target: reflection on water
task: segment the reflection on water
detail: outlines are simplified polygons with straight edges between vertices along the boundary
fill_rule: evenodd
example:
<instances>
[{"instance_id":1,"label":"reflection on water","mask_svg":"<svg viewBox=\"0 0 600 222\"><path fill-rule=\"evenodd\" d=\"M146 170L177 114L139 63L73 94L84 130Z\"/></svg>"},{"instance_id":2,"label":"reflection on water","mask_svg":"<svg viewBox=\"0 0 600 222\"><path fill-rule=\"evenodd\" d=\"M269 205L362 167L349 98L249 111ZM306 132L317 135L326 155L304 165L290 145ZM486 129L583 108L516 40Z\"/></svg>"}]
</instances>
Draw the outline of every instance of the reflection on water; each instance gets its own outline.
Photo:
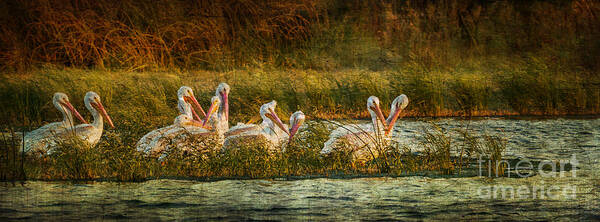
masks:
<instances>
[{"instance_id":1,"label":"reflection on water","mask_svg":"<svg viewBox=\"0 0 600 222\"><path fill-rule=\"evenodd\" d=\"M470 121L464 121L449 119L436 121L435 124L451 133L458 143L461 137L452 129L466 129L477 134L499 135L509 140L505 156L526 158L534 160L558 160L569 159L574 153L579 161L583 162L582 167L598 166L600 162L600 119L558 119L536 120L511 120L488 118L482 120ZM401 121L395 128L395 139L400 143L408 146L417 151L422 147L417 144L425 129L433 129L432 124L422 121Z\"/></svg>"},{"instance_id":2,"label":"reflection on water","mask_svg":"<svg viewBox=\"0 0 600 222\"><path fill-rule=\"evenodd\" d=\"M379 220L460 219L543 220L596 220L600 219L600 174L597 160L600 156L600 120L546 120L540 121L518 120L491 120L471 121L469 128L477 131L502 132L509 140L509 155L551 160L566 159L575 153L581 165L575 176L557 177L499 178L492 180L477 177L467 178L432 178L416 176L395 178L331 179L316 179L291 181L257 180L229 180L213 182L166 180L155 180L142 183L119 183L99 182L81 185L58 182L28 182L23 185L2 184L0 192L0 219L176 219L204 220L225 219L230 220L253 219L259 220L270 219L286 220L291 219L309 220L334 219L340 220L353 219ZM410 146L414 145L426 124L418 121L405 121L395 129L400 133L397 140ZM490 190L497 187L512 188L516 189L524 187L529 189L544 188L544 191L530 192L528 196L522 197L511 195L493 197ZM448 120L437 123L444 128L462 127L460 121Z\"/></svg>"},{"instance_id":3,"label":"reflection on water","mask_svg":"<svg viewBox=\"0 0 600 222\"><path fill-rule=\"evenodd\" d=\"M416 177L392 178L370 178L343 180L339 179L319 179L288 181L250 180L243 181L233 180L213 182L204 182L157 180L140 183L96 183L88 185L76 185L42 182L29 182L24 186L7 187L3 192L0 207L1 217L39 219L62 219L67 218L90 219L102 218L107 219L244 219L299 219L306 220L335 219L412 219L420 218L445 219L495 218L500 219L600 219L598 183L582 178L545 179L537 176L524 179L502 178L491 181L481 178L451 178L447 179ZM481 197L478 188L500 184L505 186L551 184L577 186L575 197L556 195L551 199L530 198L522 199Z\"/></svg>"}]
</instances>

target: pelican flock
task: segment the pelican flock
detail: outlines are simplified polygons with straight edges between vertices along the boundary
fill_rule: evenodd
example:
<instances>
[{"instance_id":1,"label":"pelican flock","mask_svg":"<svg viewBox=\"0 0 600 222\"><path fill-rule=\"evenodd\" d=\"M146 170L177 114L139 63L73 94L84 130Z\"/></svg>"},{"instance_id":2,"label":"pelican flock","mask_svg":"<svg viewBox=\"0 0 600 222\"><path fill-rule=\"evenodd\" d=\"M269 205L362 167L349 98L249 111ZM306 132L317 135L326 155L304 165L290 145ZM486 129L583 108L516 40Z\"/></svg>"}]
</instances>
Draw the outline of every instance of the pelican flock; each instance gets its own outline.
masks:
<instances>
[{"instance_id":1,"label":"pelican flock","mask_svg":"<svg viewBox=\"0 0 600 222\"><path fill-rule=\"evenodd\" d=\"M175 138L173 134L177 133L181 134L180 128L188 128L191 126L200 127L202 126L196 123L203 120L196 114L195 108L205 115L204 111L197 101L191 88L187 86L183 86L178 90L177 97L179 114L181 115L175 118L174 124L154 130L143 136L138 142L136 146L137 150L153 156L163 153L169 147L167 147L170 143L169 139ZM185 120L182 116L188 116ZM194 120L197 122L191 122L188 120ZM184 123L188 123L190 124L182 124Z\"/></svg>"},{"instance_id":2,"label":"pelican flock","mask_svg":"<svg viewBox=\"0 0 600 222\"><path fill-rule=\"evenodd\" d=\"M363 162L378 157L383 147L389 145L395 123L397 120L401 111L408 105L408 99L406 95L402 94L393 101L391 107L391 112L386 120L380 108L380 102L378 98L374 96L369 97L367 101L367 109L371 116L371 123L367 124L357 124L343 125L334 130L330 135L330 139L326 141L323 148L320 153L327 156L333 152L345 151L353 153L353 159Z\"/></svg>"},{"instance_id":3,"label":"pelican flock","mask_svg":"<svg viewBox=\"0 0 600 222\"><path fill-rule=\"evenodd\" d=\"M49 148L55 135L62 133L68 130L73 129L74 125L73 115L83 123L87 123L87 122L72 105L69 101L68 97L65 93L56 92L53 97L52 103L61 113L63 117L63 121L50 123L30 132L25 134L23 142L25 152L32 152L45 153Z\"/></svg>"},{"instance_id":4,"label":"pelican flock","mask_svg":"<svg viewBox=\"0 0 600 222\"><path fill-rule=\"evenodd\" d=\"M104 119L113 129L114 126L102 103L98 94L90 91L85 94L84 103L86 107L92 114L94 121L89 125L69 102L68 97L63 93L57 93L54 95L53 102L56 108L63 113L64 120L61 122L51 123L43 126L33 131L26 134L23 141L24 145L24 152L28 152L42 154L52 154L57 143L74 135L86 142L92 147L96 145L99 141L103 132L103 127ZM83 124L75 125L73 124L72 112Z\"/></svg>"},{"instance_id":5,"label":"pelican flock","mask_svg":"<svg viewBox=\"0 0 600 222\"><path fill-rule=\"evenodd\" d=\"M305 116L300 110L291 115L290 122L291 128L284 124L282 122L275 112L277 101L272 101L261 106L260 111L260 115L262 119L262 123L257 125L253 124L239 124L229 130L225 135L226 138L222 148L226 150L238 147L245 144L257 144L266 146L267 150L272 153L278 152L277 148L280 148L284 142L291 141L294 135L300 126L304 122Z\"/></svg>"},{"instance_id":6,"label":"pelican flock","mask_svg":"<svg viewBox=\"0 0 600 222\"><path fill-rule=\"evenodd\" d=\"M202 138L211 135L211 129L207 124L207 120L218 108L221 100L216 96L212 98L212 103L210 108L204 119L200 121L196 120L186 113L183 113L175 118L173 125L172 125L155 130L145 135L137 144L137 150L151 156L162 159L171 151L175 149L183 151L189 151L194 150L194 147L207 148L203 146L200 146Z\"/></svg>"},{"instance_id":7,"label":"pelican flock","mask_svg":"<svg viewBox=\"0 0 600 222\"><path fill-rule=\"evenodd\" d=\"M288 125L283 123L275 111L277 104L275 100L262 105L259 112L262 122L258 124L247 124L239 123L235 126L229 128L229 95L231 88L227 83L220 83L210 101L210 105L206 113L196 98L191 87L183 86L177 91L177 108L180 114L174 118L172 125L153 130L142 137L136 144L136 150L149 156L162 159L172 151L181 151L192 154L201 154L208 151L220 151L243 148L250 144L262 145L269 153L285 152L285 148L293 139L304 122L306 117L302 111L297 111L290 116ZM408 106L408 97L402 94L393 100L388 117L384 117L379 100L376 96L372 96L367 99L367 109L371 117L369 124L353 124L341 125L331 133L320 152L321 156L327 156L333 153L342 151L351 152L355 161L367 161L377 157L381 151L380 147L389 145L393 132L393 128L401 113ZM89 110L93 117L93 121L90 125L70 103L66 93L54 93L53 104L63 116L63 121L48 124L26 134L24 138L24 151L30 153L50 154L57 141L75 135L93 146L97 144L101 138L105 122L110 126L114 128L113 122L102 104L99 95L94 92L87 92L84 98L85 107ZM82 124L74 125L73 114Z\"/></svg>"}]
</instances>

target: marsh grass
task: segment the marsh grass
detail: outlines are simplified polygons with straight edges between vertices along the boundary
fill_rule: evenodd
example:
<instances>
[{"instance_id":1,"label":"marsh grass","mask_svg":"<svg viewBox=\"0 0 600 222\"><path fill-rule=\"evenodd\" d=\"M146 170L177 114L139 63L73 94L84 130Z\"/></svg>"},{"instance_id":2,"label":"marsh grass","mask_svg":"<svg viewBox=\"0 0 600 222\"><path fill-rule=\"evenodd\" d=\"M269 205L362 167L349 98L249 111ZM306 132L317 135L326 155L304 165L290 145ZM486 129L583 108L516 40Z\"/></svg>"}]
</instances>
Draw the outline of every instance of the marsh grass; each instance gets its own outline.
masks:
<instances>
[{"instance_id":1,"label":"marsh grass","mask_svg":"<svg viewBox=\"0 0 600 222\"><path fill-rule=\"evenodd\" d=\"M483 147L481 150L481 155L487 158L489 164L486 165L486 169L490 172L497 177L504 176L506 170L508 166L508 162L505 160L503 160L504 151L506 150L506 140L500 137L492 135L483 135Z\"/></svg>"},{"instance_id":2,"label":"marsh grass","mask_svg":"<svg viewBox=\"0 0 600 222\"><path fill-rule=\"evenodd\" d=\"M505 70L490 74L483 74L479 72L456 74L452 71L437 71L428 73L421 69L408 67L394 71L373 71L354 69L323 72L312 70L284 70L266 67L267 68L239 70L223 73L206 71L186 72L175 75L168 72L149 72L141 73L47 68L15 79L7 75L0 75L0 104L3 108L1 121L13 126L38 127L46 121L61 118L51 103L51 97L54 92L63 92L69 95L71 103L89 120L90 116L83 105L83 95L90 90L98 92L110 116L121 124L117 127L129 127L124 131L136 136L147 130L166 125L176 113L176 90L183 85L191 86L201 104L206 107L219 82L227 82L232 88L230 99L230 122L244 122L257 117L258 105L275 99L279 102L278 107L284 114L298 109L318 119L345 118L365 118L369 115L364 108L364 102L370 95L377 95L383 103L388 103L396 95L402 93L407 94L411 100L411 104L405 112L407 116L477 116L500 115L534 115L597 114L600 110L600 87L591 87L595 83L600 83L600 78L584 78L575 73L560 75L557 80L550 76L540 81L541 74L516 73L502 74ZM382 111L388 111L389 107L384 106Z\"/></svg>"},{"instance_id":3,"label":"marsh grass","mask_svg":"<svg viewBox=\"0 0 600 222\"><path fill-rule=\"evenodd\" d=\"M47 157L52 162L51 166L55 168L59 178L70 180L87 180L94 179L96 175L101 174L96 171L103 170L104 161L99 150L93 148L85 141L75 136L66 139L57 141L57 143L51 154Z\"/></svg>"},{"instance_id":4,"label":"marsh grass","mask_svg":"<svg viewBox=\"0 0 600 222\"><path fill-rule=\"evenodd\" d=\"M454 142L449 134L442 128L434 124L433 126L434 130L425 129L423 135L424 140L420 143L424 148L424 160L423 165L428 166L432 170L436 170L444 174L453 174L455 169L455 161L451 157L451 151L455 146Z\"/></svg>"},{"instance_id":5,"label":"marsh grass","mask_svg":"<svg viewBox=\"0 0 600 222\"><path fill-rule=\"evenodd\" d=\"M20 144L20 140L23 140L22 135L15 133L14 128L9 128L6 133L2 133L1 138L0 147L1 145L0 160L0 181L19 180L23 180L27 179L26 174L24 167L24 161L25 157L22 153L23 148Z\"/></svg>"},{"instance_id":6,"label":"marsh grass","mask_svg":"<svg viewBox=\"0 0 600 222\"><path fill-rule=\"evenodd\" d=\"M381 147L380 154L371 160L364 162L355 162L352 152L337 152L330 156L324 157L319 154L332 126L325 122L309 121L292 142L277 148L286 152L274 152L267 150L265 144L253 143L242 144L237 148L224 151L207 149L200 155L189 150L171 149L163 160L147 156L137 152L133 143L127 142L127 134L122 135L117 131L106 131L97 147L90 147L86 142L76 138L67 139L59 141L51 155L42 156L32 155L25 155L23 160L18 156L8 156L11 150L3 150L1 158L9 158L3 165L3 174L7 180L20 180L25 179L84 181L94 180L129 181L140 181L157 178L181 178L207 180L231 178L295 178L318 177L338 177L380 175L394 176L427 172L436 172L443 175L456 175L455 169L459 167L457 156L451 156L450 150L459 145L453 142L447 132L439 128L422 132L425 138L421 144L426 150L421 153L414 152L404 145L391 143ZM491 161L502 160L503 145L499 137L475 135L469 135L473 138L474 146L482 148L481 153L488 153ZM496 172L502 172L505 168L495 168ZM464 163L475 160L467 158Z\"/></svg>"}]
</instances>

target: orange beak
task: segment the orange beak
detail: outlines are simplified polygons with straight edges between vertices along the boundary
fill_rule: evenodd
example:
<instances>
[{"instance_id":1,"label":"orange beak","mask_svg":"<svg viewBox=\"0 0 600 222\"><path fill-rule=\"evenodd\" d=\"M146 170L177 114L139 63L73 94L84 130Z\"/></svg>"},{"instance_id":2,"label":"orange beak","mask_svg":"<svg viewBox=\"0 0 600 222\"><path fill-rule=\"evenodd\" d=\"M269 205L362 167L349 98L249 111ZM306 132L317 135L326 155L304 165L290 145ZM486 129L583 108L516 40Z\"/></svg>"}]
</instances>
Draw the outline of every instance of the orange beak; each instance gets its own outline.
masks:
<instances>
[{"instance_id":1,"label":"orange beak","mask_svg":"<svg viewBox=\"0 0 600 222\"><path fill-rule=\"evenodd\" d=\"M100 113L103 117L104 118L105 118L107 122L111 127L111 128L115 128L111 119L109 116L101 103L102 102L96 101L98 102L93 102L91 103Z\"/></svg>"},{"instance_id":2,"label":"orange beak","mask_svg":"<svg viewBox=\"0 0 600 222\"><path fill-rule=\"evenodd\" d=\"M209 120L211 115L217 110L219 105L217 101L216 101L214 102L213 102L209 108L207 115L205 117L204 121L202 122L202 126L205 126L208 121Z\"/></svg>"},{"instance_id":3,"label":"orange beak","mask_svg":"<svg viewBox=\"0 0 600 222\"><path fill-rule=\"evenodd\" d=\"M265 116L270 119L281 129L289 136L290 134L289 130L284 126L282 122L277 115L273 110L270 110L270 113L267 113Z\"/></svg>"},{"instance_id":4,"label":"orange beak","mask_svg":"<svg viewBox=\"0 0 600 222\"><path fill-rule=\"evenodd\" d=\"M184 96L184 100L189 103L190 103L201 112L202 116L205 116L206 114L204 110L202 108L198 102L195 98L196 97L190 96ZM201 120L198 116L197 114L194 114L195 118L198 118L196 119ZM194 112L193 109L191 110Z\"/></svg>"},{"instance_id":5,"label":"orange beak","mask_svg":"<svg viewBox=\"0 0 600 222\"><path fill-rule=\"evenodd\" d=\"M223 103L223 107L225 115L226 120L228 121L229 112L228 97L228 93L222 93Z\"/></svg>"},{"instance_id":6,"label":"orange beak","mask_svg":"<svg viewBox=\"0 0 600 222\"><path fill-rule=\"evenodd\" d=\"M300 126L301 124L302 126L302 122L295 122L291 129L289 135L290 133L288 143L291 142L294 136L297 132Z\"/></svg>"},{"instance_id":7,"label":"orange beak","mask_svg":"<svg viewBox=\"0 0 600 222\"><path fill-rule=\"evenodd\" d=\"M375 110L377 117L380 121L382 124L385 130L388 127L385 121L385 119L379 106L380 105L374 105L376 106L371 106L371 109Z\"/></svg>"},{"instance_id":8,"label":"orange beak","mask_svg":"<svg viewBox=\"0 0 600 222\"><path fill-rule=\"evenodd\" d=\"M88 123L80 114L72 105L71 103L67 101L68 102L61 102L61 104L69 109L75 116L77 118L83 123L86 124Z\"/></svg>"},{"instance_id":9,"label":"orange beak","mask_svg":"<svg viewBox=\"0 0 600 222\"><path fill-rule=\"evenodd\" d=\"M197 114L194 108L191 108L192 114L194 119L200 121L201 120L199 116Z\"/></svg>"},{"instance_id":10,"label":"orange beak","mask_svg":"<svg viewBox=\"0 0 600 222\"><path fill-rule=\"evenodd\" d=\"M397 108L399 109L396 109L394 114L393 114L392 118L388 124L386 131L385 129L385 134L386 136L390 133L394 126L398 118L401 111L401 109Z\"/></svg>"}]
</instances>

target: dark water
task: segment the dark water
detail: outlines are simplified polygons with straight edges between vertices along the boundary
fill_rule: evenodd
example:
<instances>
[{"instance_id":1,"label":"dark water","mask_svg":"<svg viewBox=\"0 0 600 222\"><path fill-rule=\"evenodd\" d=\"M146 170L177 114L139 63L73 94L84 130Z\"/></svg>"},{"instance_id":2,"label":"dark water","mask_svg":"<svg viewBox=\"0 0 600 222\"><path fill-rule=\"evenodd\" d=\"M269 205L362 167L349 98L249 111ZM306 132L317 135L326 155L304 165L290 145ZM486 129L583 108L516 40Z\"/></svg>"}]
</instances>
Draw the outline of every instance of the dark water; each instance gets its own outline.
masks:
<instances>
[{"instance_id":1,"label":"dark water","mask_svg":"<svg viewBox=\"0 0 600 222\"><path fill-rule=\"evenodd\" d=\"M556 161L571 158L574 153L579 163L577 171L563 174L551 173L524 178L497 178L493 180L481 177L457 178L432 178L416 176L396 178L318 179L287 181L265 180L231 180L212 182L165 180L155 180L142 183L121 183L101 182L79 185L57 182L28 182L23 185L2 184L0 195L0 219L22 219L49 220L77 219L136 220L141 219L230 220L411 220L434 219L438 220L473 219L530 220L600 220L600 147L600 120L501 120L488 119L470 122L470 128L479 132L492 132L503 133L509 140L507 153L511 156ZM400 133L397 138L401 143L418 148L419 132L429 125L419 121L405 121L395 129ZM437 123L444 128L464 127L464 121L444 120Z\"/></svg>"}]
</instances>

